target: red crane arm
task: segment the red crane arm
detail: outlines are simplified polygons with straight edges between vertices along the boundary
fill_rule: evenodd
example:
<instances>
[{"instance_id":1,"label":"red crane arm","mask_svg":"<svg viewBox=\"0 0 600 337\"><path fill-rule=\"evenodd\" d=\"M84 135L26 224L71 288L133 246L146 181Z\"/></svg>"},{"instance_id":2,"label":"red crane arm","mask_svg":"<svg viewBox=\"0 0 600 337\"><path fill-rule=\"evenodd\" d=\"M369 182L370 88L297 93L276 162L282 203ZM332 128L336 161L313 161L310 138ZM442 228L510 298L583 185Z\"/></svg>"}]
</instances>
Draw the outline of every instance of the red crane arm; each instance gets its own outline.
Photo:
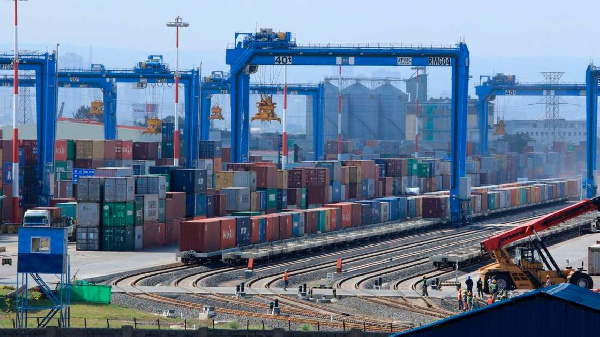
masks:
<instances>
[{"instance_id":1,"label":"red crane arm","mask_svg":"<svg viewBox=\"0 0 600 337\"><path fill-rule=\"evenodd\" d=\"M600 197L595 197L588 200L584 200L557 211L525 223L505 232L495 235L481 242L481 246L483 251L487 252L500 249L510 243L533 234L534 231L539 232L546 229L589 212L600 210Z\"/></svg>"}]
</instances>

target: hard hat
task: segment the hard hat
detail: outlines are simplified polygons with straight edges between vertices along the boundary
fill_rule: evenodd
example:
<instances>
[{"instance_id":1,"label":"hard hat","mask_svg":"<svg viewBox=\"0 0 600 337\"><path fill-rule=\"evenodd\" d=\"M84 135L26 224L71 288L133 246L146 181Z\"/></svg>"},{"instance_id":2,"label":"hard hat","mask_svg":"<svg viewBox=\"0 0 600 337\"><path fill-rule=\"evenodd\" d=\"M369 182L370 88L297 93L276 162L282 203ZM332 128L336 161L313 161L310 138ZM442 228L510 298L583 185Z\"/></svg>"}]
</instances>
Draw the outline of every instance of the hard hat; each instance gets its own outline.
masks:
<instances>
[{"instance_id":1,"label":"hard hat","mask_svg":"<svg viewBox=\"0 0 600 337\"><path fill-rule=\"evenodd\" d=\"M496 282L495 278L492 282L492 283L496 283Z\"/></svg>"}]
</instances>

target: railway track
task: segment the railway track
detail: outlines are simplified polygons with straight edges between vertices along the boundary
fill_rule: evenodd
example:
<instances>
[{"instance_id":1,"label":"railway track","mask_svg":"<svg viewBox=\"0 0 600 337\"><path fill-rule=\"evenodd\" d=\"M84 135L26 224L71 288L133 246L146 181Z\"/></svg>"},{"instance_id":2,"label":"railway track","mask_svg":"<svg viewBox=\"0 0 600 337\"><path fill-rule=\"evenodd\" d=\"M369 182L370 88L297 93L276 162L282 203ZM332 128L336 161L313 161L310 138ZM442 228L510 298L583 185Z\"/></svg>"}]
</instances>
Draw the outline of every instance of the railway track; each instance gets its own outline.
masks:
<instances>
[{"instance_id":1,"label":"railway track","mask_svg":"<svg viewBox=\"0 0 600 337\"><path fill-rule=\"evenodd\" d=\"M380 332L401 331L411 328L413 324L409 322L397 322L358 315L353 315L322 305L273 293L273 296L257 295L264 303L250 301L217 294L207 295L189 295L200 299L205 299L221 303L227 306L238 306L242 308L251 308L258 312L219 307L215 309L217 313L304 324L318 325L335 329L354 328ZM254 279L249 282L247 287L254 288L262 287L269 288L280 279L281 268L293 268L296 264L316 262L310 267L290 271L291 276L313 272L335 266L335 262L317 262L329 258L333 258L343 254L358 254L344 259L344 263L353 263L370 258L374 258L383 253L388 254L466 236L472 236L476 233L486 233L471 237L471 241L492 235L482 222L479 229L456 232L449 230L439 230L387 240L359 247L349 248L299 259L291 259L267 266L256 267L255 272L268 273L278 273ZM424 304L418 303L401 293L399 298L367 297L360 298L372 303L410 311L438 318L444 318L454 314L436 306L426 298L421 298ZM170 283L174 286L198 286L200 282L218 274L242 270L245 267L221 267L216 269L179 277ZM426 264L428 259L424 258L392 266L364 272L362 281L345 280L339 283L340 288L344 283L353 284L354 289L360 289L362 283L380 273L388 273ZM193 266L171 266L171 267L149 272L141 272L116 279L111 284L120 285L125 284L134 286L142 280L165 273L176 272L193 268ZM202 310L202 304L167 297L149 293L127 295L196 310ZM285 305L281 309L282 316L268 314L269 304L274 298L278 298L280 303ZM388 261L376 261L363 266L351 266L348 271L356 272L362 269L385 265ZM524 222L540 216L536 215L513 220L504 220L500 218L495 221L510 225ZM426 250L427 253L464 242L443 244ZM440 274L448 272L438 270L425 272L416 276ZM419 253L407 253L393 258L406 259ZM398 285L407 280L400 280L392 287L398 291ZM395 244L399 245L392 248L386 246ZM412 287L416 291L417 281Z\"/></svg>"}]
</instances>

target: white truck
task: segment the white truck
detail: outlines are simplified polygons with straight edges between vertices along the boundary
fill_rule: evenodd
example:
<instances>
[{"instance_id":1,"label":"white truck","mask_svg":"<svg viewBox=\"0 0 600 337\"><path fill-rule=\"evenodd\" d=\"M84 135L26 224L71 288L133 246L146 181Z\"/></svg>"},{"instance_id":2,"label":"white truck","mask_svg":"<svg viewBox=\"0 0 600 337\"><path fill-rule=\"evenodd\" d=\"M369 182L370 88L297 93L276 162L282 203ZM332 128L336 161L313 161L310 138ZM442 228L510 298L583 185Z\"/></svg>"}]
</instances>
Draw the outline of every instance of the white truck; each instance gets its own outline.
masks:
<instances>
[{"instance_id":1,"label":"white truck","mask_svg":"<svg viewBox=\"0 0 600 337\"><path fill-rule=\"evenodd\" d=\"M76 230L71 218L62 216L60 219L53 219L49 210L27 210L23 217L23 227L68 227L68 236L71 241L75 239Z\"/></svg>"}]
</instances>

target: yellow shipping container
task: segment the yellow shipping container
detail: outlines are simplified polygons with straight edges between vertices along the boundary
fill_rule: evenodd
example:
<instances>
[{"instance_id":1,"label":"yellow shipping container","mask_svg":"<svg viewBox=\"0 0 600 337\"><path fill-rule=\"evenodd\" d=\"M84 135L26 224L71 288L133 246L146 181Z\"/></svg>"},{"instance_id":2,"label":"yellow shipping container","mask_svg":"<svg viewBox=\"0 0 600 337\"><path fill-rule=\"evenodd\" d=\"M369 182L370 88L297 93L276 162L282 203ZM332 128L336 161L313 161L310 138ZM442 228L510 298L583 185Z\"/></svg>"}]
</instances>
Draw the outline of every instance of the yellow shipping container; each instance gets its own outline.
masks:
<instances>
[{"instance_id":1,"label":"yellow shipping container","mask_svg":"<svg viewBox=\"0 0 600 337\"><path fill-rule=\"evenodd\" d=\"M288 171L286 170L278 170L278 179L277 188L280 189L287 189L288 187Z\"/></svg>"},{"instance_id":2,"label":"yellow shipping container","mask_svg":"<svg viewBox=\"0 0 600 337\"><path fill-rule=\"evenodd\" d=\"M223 188L234 187L233 184L233 176L234 172L232 171L222 171L220 172L216 172L215 177L215 191L219 191Z\"/></svg>"}]
</instances>

